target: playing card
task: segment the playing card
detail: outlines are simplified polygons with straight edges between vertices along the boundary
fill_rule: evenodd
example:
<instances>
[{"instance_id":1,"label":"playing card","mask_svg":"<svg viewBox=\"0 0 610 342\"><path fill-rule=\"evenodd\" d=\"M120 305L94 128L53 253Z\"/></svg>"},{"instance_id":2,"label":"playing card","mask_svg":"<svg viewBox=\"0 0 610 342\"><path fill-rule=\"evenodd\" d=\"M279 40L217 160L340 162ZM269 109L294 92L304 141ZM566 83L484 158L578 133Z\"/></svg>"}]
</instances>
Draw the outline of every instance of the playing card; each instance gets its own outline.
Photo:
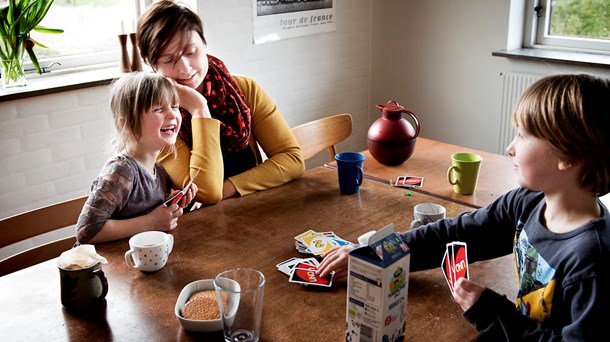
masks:
<instances>
[{"instance_id":1,"label":"playing card","mask_svg":"<svg viewBox=\"0 0 610 342\"><path fill-rule=\"evenodd\" d=\"M332 280L335 272L333 272L324 278L319 277L316 273L317 268L295 268L289 279L290 282L297 283L304 285L313 285L317 286L330 287L332 284Z\"/></svg>"},{"instance_id":2,"label":"playing card","mask_svg":"<svg viewBox=\"0 0 610 342\"><path fill-rule=\"evenodd\" d=\"M453 290L452 281L451 277L451 273L449 265L450 265L448 252L448 248L446 248L443 259L441 265L441 269L449 287L452 292Z\"/></svg>"},{"instance_id":3,"label":"playing card","mask_svg":"<svg viewBox=\"0 0 610 342\"><path fill-rule=\"evenodd\" d=\"M315 234L306 236L302 239L308 249L315 255L319 255L323 254L327 252L334 247L331 241L328 237L321 233L317 233Z\"/></svg>"},{"instance_id":4,"label":"playing card","mask_svg":"<svg viewBox=\"0 0 610 342\"><path fill-rule=\"evenodd\" d=\"M454 261L453 263L454 267L454 276L455 274L454 283L457 279L462 278L470 279L469 278L466 243L460 242L452 242L453 249Z\"/></svg>"},{"instance_id":5,"label":"playing card","mask_svg":"<svg viewBox=\"0 0 610 342\"><path fill-rule=\"evenodd\" d=\"M393 183L394 186L411 188L416 187L422 187L423 185L424 178L423 177L415 176L399 176L394 184Z\"/></svg>"}]
</instances>

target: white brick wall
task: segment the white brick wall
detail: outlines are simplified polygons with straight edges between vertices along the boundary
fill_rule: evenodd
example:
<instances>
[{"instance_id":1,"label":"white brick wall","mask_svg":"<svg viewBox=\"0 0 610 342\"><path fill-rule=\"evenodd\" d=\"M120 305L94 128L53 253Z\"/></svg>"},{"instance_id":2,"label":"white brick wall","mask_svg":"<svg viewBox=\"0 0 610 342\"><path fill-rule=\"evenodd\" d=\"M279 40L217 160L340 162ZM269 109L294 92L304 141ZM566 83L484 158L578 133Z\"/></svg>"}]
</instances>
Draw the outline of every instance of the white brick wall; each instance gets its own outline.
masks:
<instances>
[{"instance_id":1,"label":"white brick wall","mask_svg":"<svg viewBox=\"0 0 610 342\"><path fill-rule=\"evenodd\" d=\"M252 45L251 0L207 1L199 0L198 10L204 22L204 27L210 53L224 60L231 72L248 75L256 79L276 102L291 127L312 120L337 113L350 112L354 119L354 132L346 142L338 146L340 150L361 150L366 148L366 135L369 125L368 113L373 110L369 102L371 33L371 0L335 0L337 31L318 35L291 39L259 45ZM6 217L23 211L86 194L92 181L110 155L106 149L112 127L108 104L108 91L106 86L97 87L0 103L0 157L3 161L0 170L0 217ZM327 161L327 153L322 153L307 164L309 168Z\"/></svg>"}]
</instances>

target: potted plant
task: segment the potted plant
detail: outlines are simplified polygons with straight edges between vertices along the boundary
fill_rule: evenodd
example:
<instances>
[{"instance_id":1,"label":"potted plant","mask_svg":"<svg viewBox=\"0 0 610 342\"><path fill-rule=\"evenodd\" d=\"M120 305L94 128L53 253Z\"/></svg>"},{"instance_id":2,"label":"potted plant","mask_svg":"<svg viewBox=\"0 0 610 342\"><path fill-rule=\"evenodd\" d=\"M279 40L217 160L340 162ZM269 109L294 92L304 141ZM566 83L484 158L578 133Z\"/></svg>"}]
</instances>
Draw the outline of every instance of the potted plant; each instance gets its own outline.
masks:
<instances>
[{"instance_id":1,"label":"potted plant","mask_svg":"<svg viewBox=\"0 0 610 342\"><path fill-rule=\"evenodd\" d=\"M27 51L31 61L39 74L43 73L42 72L33 48L35 45L46 49L46 46L35 40L30 37L30 33L33 29L38 32L55 34L64 32L60 29L55 29L39 26L40 23L47 13L54 0L8 0L8 6L0 8L0 60L2 84L2 88L6 89L12 86L22 86L26 84L23 67L23 59L24 51Z\"/></svg>"}]
</instances>

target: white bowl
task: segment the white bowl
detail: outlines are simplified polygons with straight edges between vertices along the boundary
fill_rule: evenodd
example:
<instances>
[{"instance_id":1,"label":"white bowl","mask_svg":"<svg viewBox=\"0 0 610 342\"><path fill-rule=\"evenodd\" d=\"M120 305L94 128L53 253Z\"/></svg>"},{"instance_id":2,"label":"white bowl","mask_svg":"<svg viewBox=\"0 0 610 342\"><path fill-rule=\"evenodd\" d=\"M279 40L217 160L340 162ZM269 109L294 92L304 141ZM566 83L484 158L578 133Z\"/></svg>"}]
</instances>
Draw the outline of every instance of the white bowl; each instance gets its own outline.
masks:
<instances>
[{"instance_id":1,"label":"white bowl","mask_svg":"<svg viewBox=\"0 0 610 342\"><path fill-rule=\"evenodd\" d=\"M215 290L214 285L214 281L210 278L205 280L200 280L194 281L186 285L181 292L177 300L175 308L175 314L180 323L185 330L197 332L210 332L222 330L222 324L220 319L208 320L193 320L182 317L180 313L182 309L192 294L204 290Z\"/></svg>"}]
</instances>

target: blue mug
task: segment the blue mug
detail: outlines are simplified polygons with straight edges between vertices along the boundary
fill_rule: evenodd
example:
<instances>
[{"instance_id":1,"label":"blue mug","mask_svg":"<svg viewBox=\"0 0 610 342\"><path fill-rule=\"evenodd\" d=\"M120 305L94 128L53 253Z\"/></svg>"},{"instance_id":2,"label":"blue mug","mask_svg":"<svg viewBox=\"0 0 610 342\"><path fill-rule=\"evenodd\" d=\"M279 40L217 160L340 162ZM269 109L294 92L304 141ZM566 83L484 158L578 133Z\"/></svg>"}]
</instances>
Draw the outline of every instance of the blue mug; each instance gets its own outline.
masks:
<instances>
[{"instance_id":1,"label":"blue mug","mask_svg":"<svg viewBox=\"0 0 610 342\"><path fill-rule=\"evenodd\" d=\"M356 152L343 152L335 155L335 159L337 163L339 186L341 193L349 195L357 193L360 191L360 185L362 184L363 176L363 165L365 158L363 154Z\"/></svg>"}]
</instances>

